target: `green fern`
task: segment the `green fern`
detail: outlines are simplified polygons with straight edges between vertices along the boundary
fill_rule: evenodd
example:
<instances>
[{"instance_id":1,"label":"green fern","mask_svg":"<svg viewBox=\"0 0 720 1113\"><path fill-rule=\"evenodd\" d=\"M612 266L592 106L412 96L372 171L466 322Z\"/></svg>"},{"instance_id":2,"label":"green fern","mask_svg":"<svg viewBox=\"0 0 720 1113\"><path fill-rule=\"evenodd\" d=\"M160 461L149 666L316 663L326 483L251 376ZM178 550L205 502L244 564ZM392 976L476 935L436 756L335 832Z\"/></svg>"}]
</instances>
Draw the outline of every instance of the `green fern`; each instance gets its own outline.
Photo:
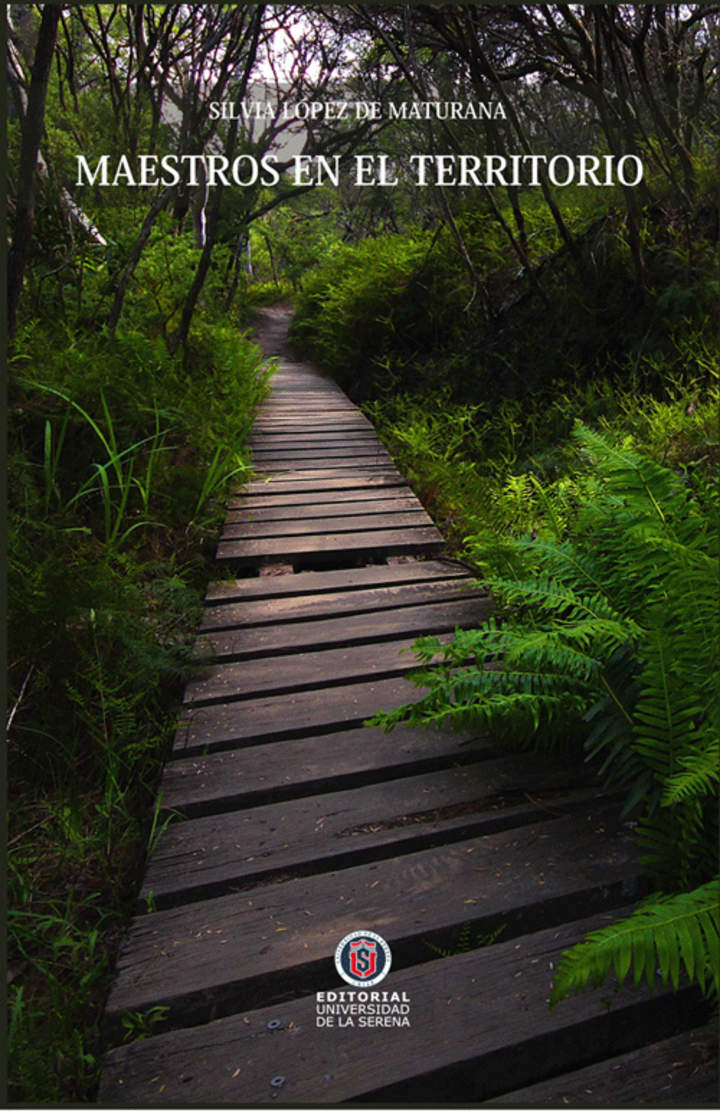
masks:
<instances>
[{"instance_id":1,"label":"green fern","mask_svg":"<svg viewBox=\"0 0 720 1113\"><path fill-rule=\"evenodd\" d=\"M675 773L667 779L662 800L663 805L670 806L698 796L709 796L714 792L718 777L718 769L720 762L718 738L708 740L705 747L679 759L679 763L682 767L681 771Z\"/></svg>"},{"instance_id":2,"label":"green fern","mask_svg":"<svg viewBox=\"0 0 720 1113\"><path fill-rule=\"evenodd\" d=\"M675 473L579 425L574 436L590 470L582 488L577 490L574 517L554 518L555 539L528 538L507 542L501 566L505 575L488 578L500 615L478 630L459 631L450 645L428 637L415 645L423 668L413 678L425 691L418 701L372 720L388 729L401 722L481 729L515 745L548 748L574 738L610 788L624 791L624 814L633 813L643 868L664 896L629 920L591 937L592 946L575 948L563 963L555 1000L573 985L599 984L613 965L621 982L632 963L636 974L656 969L649 956L656 948L661 975L677 984L678 954L691 979L717 984L717 930L713 935L704 899L716 867L716 851L719 712L715 679L718 639L715 619L718 540L714 526ZM485 565L482 551L475 563Z\"/></svg>"},{"instance_id":3,"label":"green fern","mask_svg":"<svg viewBox=\"0 0 720 1113\"><path fill-rule=\"evenodd\" d=\"M658 975L664 986L669 982L677 990L683 968L688 978L705 990L709 985L720 992L720 957L718 911L718 881L714 880L688 893L651 897L627 918L590 934L562 956L554 979L550 1002L552 1007L571 993L598 986L614 971L618 984L622 984L631 972L635 988L644 979L652 989Z\"/></svg>"}]
</instances>

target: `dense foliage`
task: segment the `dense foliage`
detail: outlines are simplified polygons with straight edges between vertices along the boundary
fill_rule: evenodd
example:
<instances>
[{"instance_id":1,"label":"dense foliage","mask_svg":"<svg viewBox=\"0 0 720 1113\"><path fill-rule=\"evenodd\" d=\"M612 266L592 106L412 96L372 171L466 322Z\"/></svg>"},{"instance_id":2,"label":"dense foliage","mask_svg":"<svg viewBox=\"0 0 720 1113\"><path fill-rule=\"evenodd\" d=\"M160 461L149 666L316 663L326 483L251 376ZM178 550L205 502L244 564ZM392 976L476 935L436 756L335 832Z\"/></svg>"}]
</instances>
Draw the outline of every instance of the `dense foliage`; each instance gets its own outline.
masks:
<instances>
[{"instance_id":1,"label":"dense foliage","mask_svg":"<svg viewBox=\"0 0 720 1113\"><path fill-rule=\"evenodd\" d=\"M632 813L646 871L656 885L686 895L675 899L674 917L699 904L697 916L656 938L644 930L652 922L647 905L634 937L629 927L609 929L562 966L555 995L592 978L595 985L613 962L621 978L627 974L632 943L636 972L655 968L653 945L661 952L660 969L665 980L683 959L688 973L704 985L708 978L718 986L717 921L712 916L713 889L707 885L715 870L715 833L717 825L718 709L714 665L718 649L717 629L707 621L715 599L718 546L712 511L717 509L716 491L705 487L702 498L689 500L687 490L671 471L644 457L616 447L581 425L575 435L588 461L573 485L573 507L562 524L547 493L546 531L510 542L504 548L505 574L486 578L504 616L479 630L459 632L449 647L430 637L417 643L418 654L426 663L439 653L441 666L418 673L415 681L429 690L417 703L379 718L382 724L452 722L458 726L474 725L527 747L582 746L610 789L623 790L626 816ZM469 537L469 556L479 542ZM693 939L693 951L686 952L686 938Z\"/></svg>"},{"instance_id":2,"label":"dense foliage","mask_svg":"<svg viewBox=\"0 0 720 1113\"><path fill-rule=\"evenodd\" d=\"M243 442L266 382L258 351L231 322L213 322L210 302L190 333L190 360L172 357L148 320L157 313L149 282L115 335L85 325L75 314L61 322L47 316L21 322L12 356L9 533L10 677L13 694L8 753L13 794L9 817L10 968L11 1048L18 1092L58 1100L69 1091L81 1096L96 1076L100 1012L115 944L128 914L152 818L151 805L172 725L219 512L218 498L232 475L240 481L250 470Z\"/></svg>"},{"instance_id":3,"label":"dense foliage","mask_svg":"<svg viewBox=\"0 0 720 1113\"><path fill-rule=\"evenodd\" d=\"M426 393L442 385L449 401L485 403L545 390L556 393L559 378L566 384L614 375L622 384L661 394L669 377L708 376L707 344L719 293L716 263L716 179L708 174L695 211L691 233L680 227L671 195L665 193L650 210L643 237L648 258L646 289L639 288L627 248L625 219L608 196L608 207L598 216L597 196L577 196L564 204L588 268L588 281L581 285L555 231L548 227L542 197L524 199L525 221L541 253L543 296L538 296L530 276L508 254L502 230L490 215L469 206L458 218L469 251L484 275L491 307L474 297L467 273L448 229L434 234L414 228L404 235L384 236L338 247L325 265L306 277L293 330L297 346L329 366L352 395L363 400L401 392Z\"/></svg>"}]
</instances>

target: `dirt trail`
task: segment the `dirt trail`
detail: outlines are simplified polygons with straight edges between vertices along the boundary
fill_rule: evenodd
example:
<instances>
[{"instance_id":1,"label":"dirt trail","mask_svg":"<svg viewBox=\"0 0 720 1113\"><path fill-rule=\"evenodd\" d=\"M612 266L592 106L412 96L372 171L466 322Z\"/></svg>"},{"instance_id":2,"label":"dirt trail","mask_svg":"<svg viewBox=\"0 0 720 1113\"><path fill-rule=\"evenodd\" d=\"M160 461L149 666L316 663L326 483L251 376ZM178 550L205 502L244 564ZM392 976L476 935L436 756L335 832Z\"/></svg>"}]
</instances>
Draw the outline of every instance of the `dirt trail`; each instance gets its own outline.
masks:
<instances>
[{"instance_id":1,"label":"dirt trail","mask_svg":"<svg viewBox=\"0 0 720 1113\"><path fill-rule=\"evenodd\" d=\"M293 360L293 353L288 337L288 333L293 314L292 306L287 303L281 303L276 305L258 308L254 324L254 337L265 355L269 357L278 357L289 360Z\"/></svg>"}]
</instances>

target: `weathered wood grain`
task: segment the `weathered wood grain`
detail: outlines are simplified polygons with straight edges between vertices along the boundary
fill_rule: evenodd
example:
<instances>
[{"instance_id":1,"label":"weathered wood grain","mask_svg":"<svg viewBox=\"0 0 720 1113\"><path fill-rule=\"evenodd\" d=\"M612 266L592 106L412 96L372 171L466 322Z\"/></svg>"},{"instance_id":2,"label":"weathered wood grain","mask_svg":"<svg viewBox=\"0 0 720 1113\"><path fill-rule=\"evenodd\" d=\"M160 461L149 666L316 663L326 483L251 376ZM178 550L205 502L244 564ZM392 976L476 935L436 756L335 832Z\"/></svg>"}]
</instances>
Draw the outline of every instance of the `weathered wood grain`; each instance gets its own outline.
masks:
<instances>
[{"instance_id":1,"label":"weathered wood grain","mask_svg":"<svg viewBox=\"0 0 720 1113\"><path fill-rule=\"evenodd\" d=\"M198 706L207 704L249 699L262 694L280 695L297 691L328 688L340 684L404 675L420 666L412 650L414 639L398 639L384 642L314 650L308 653L294 653L281 656L255 657L238 663L212 664L186 686L184 704ZM449 633L440 636L440 641L449 642L453 636Z\"/></svg>"},{"instance_id":2,"label":"weathered wood grain","mask_svg":"<svg viewBox=\"0 0 720 1113\"><path fill-rule=\"evenodd\" d=\"M357 728L322 734L310 734L297 740L284 740L168 761L164 769L159 796L162 808L188 816L202 815L320 792L376 783L423 771L447 768L499 756L497 747L470 731L453 733L399 726L389 735L377 728Z\"/></svg>"},{"instance_id":3,"label":"weathered wood grain","mask_svg":"<svg viewBox=\"0 0 720 1113\"><path fill-rule=\"evenodd\" d=\"M373 530L392 530L418 526L433 526L432 521L422 508L382 513L364 513L359 511L353 514L330 517L307 517L296 520L236 522L228 519L221 532L221 540L241 540L258 538L321 535L326 536L340 533Z\"/></svg>"},{"instance_id":4,"label":"weathered wood grain","mask_svg":"<svg viewBox=\"0 0 720 1113\"><path fill-rule=\"evenodd\" d=\"M279 477L299 472L316 471L324 472L328 468L344 470L351 474L356 473L360 468L380 471L385 470L391 465L390 457L385 453L373 450L349 455L339 454L305 455L297 453L280 456L262 456L253 458L253 470L259 475L271 475Z\"/></svg>"},{"instance_id":5,"label":"weathered wood grain","mask_svg":"<svg viewBox=\"0 0 720 1113\"><path fill-rule=\"evenodd\" d=\"M226 503L229 514L244 513L250 514L264 507L281 510L287 508L289 513L306 511L312 515L314 506L330 505L339 508L341 513L346 512L343 504L359 502L369 504L375 501L387 501L406 500L415 505L415 498L409 488L400 483L393 485L343 485L339 488L326 489L325 487L297 492L276 493L275 489L255 492L246 496L232 497Z\"/></svg>"},{"instance_id":6,"label":"weathered wood grain","mask_svg":"<svg viewBox=\"0 0 720 1113\"><path fill-rule=\"evenodd\" d=\"M384 459L379 453L360 458L334 459L315 458L317 459L281 461L261 461L255 465L255 471L262 476L273 477L280 481L284 476L290 479L305 479L314 475L324 478L346 475L357 477L374 474L381 475L387 472L391 465L390 458Z\"/></svg>"},{"instance_id":7,"label":"weathered wood grain","mask_svg":"<svg viewBox=\"0 0 720 1113\"><path fill-rule=\"evenodd\" d=\"M290 881L149 914L135 919L119 956L116 980L105 1011L111 1025L126 1011L165 1005L176 1023L192 1023L225 1012L260 1006L281 987L290 996L329 962L338 940L361 924L371 924L396 951L398 967L403 964L403 950L414 955L424 940L468 922L491 927L504 922L525 930L565 918L577 907L592 912L614 898L617 905L637 892L633 842L628 831L619 831L608 809L592 808L582 813L387 860Z\"/></svg>"},{"instance_id":8,"label":"weathered wood grain","mask_svg":"<svg viewBox=\"0 0 720 1113\"><path fill-rule=\"evenodd\" d=\"M385 462L391 462L390 456L380 442L371 440L358 445L341 443L331 446L290 446L286 448L269 444L262 448L256 445L252 451L253 462L256 466L269 467L271 462L294 461L298 462L298 466L305 466L304 461L315 463L325 467L333 465L336 461L349 460L356 462L381 459Z\"/></svg>"},{"instance_id":9,"label":"weathered wood grain","mask_svg":"<svg viewBox=\"0 0 720 1113\"><path fill-rule=\"evenodd\" d=\"M244 443L254 451L264 452L278 450L284 451L301 449L325 452L326 449L376 447L380 443L374 431L369 428L365 430L349 428L339 433L318 432L310 433L303 430L293 433L287 430L263 430L261 434L250 436Z\"/></svg>"},{"instance_id":10,"label":"weathered wood grain","mask_svg":"<svg viewBox=\"0 0 720 1113\"><path fill-rule=\"evenodd\" d=\"M312 691L257 698L241 702L184 709L174 740L173 752L178 755L187 755L244 745L253 745L276 739L297 737L313 732L328 732L360 725L382 708L389 709L418 699L423 692L401 678L342 685L327 690L320 701Z\"/></svg>"},{"instance_id":11,"label":"weathered wood grain","mask_svg":"<svg viewBox=\"0 0 720 1113\"><path fill-rule=\"evenodd\" d=\"M200 631L226 629L250 625L257 626L292 622L304 619L316 619L348 614L366 613L456 600L487 599L486 593L471 586L473 581L458 577L426 583L394 584L383 587L307 594L299 596L256 599L251 598L235 603L219 603L205 608L200 625Z\"/></svg>"},{"instance_id":12,"label":"weathered wood grain","mask_svg":"<svg viewBox=\"0 0 720 1113\"><path fill-rule=\"evenodd\" d=\"M408 995L410 1028L316 1026L316 1000L313 995L220 1019L209 1027L169 1032L109 1052L99 1100L128 1106L148 1103L229 1104L330 1104L375 1097L383 1083L394 1086L394 1101L438 1104L487 1101L550 1073L561 1073L580 1059L593 1057L602 1046L617 1054L635 1046L642 1037L661 1038L698 1012L697 1003L687 996L623 989L609 1000L602 991L577 995L550 1012L546 1004L554 967L562 951L614 918L613 914L599 914L445 959L437 959L410 970L393 970L380 988ZM341 989L328 952L317 986L324 991ZM663 1081L643 1074L646 1102L654 1105L655 1084ZM270 1080L282 1078L279 1100Z\"/></svg>"},{"instance_id":13,"label":"weathered wood grain","mask_svg":"<svg viewBox=\"0 0 720 1113\"><path fill-rule=\"evenodd\" d=\"M254 600L284 596L317 595L328 592L351 592L363 589L414 583L467 578L467 571L456 564L435 560L415 560L396 564L372 564L350 569L306 572L274 577L263 577L210 582L206 595L206 604L220 603L235 600Z\"/></svg>"},{"instance_id":14,"label":"weathered wood grain","mask_svg":"<svg viewBox=\"0 0 720 1113\"><path fill-rule=\"evenodd\" d=\"M235 492L236 496L245 498L257 495L293 494L311 492L334 492L341 489L357 489L377 487L407 487L406 481L394 469L385 468L380 470L366 468L360 469L333 469L313 470L305 472L299 471L293 475L282 475L251 480L242 488Z\"/></svg>"},{"instance_id":15,"label":"weathered wood grain","mask_svg":"<svg viewBox=\"0 0 720 1113\"><path fill-rule=\"evenodd\" d=\"M559 763L527 754L522 763L507 757L380 783L171 824L162 835L148 867L140 896L141 902L151 893L158 908L227 890L230 885L291 871L296 875L417 849L442 835L442 841L514 827L561 813L581 803L587 804L587 794L571 791L587 777L580 761Z\"/></svg>"},{"instance_id":16,"label":"weathered wood grain","mask_svg":"<svg viewBox=\"0 0 720 1113\"><path fill-rule=\"evenodd\" d=\"M597 1105L609 1108L635 1107L650 1104L655 1107L669 1104L686 1108L698 1105L719 1104L717 1055L718 1033L715 1024L702 1027L629 1052L503 1095L497 1101L497 1105L575 1107Z\"/></svg>"},{"instance_id":17,"label":"weathered wood grain","mask_svg":"<svg viewBox=\"0 0 720 1113\"><path fill-rule=\"evenodd\" d=\"M321 435L334 435L341 434L345 431L371 433L375 435L373 426L358 410L354 413L326 415L321 413L313 418L306 415L297 415L289 412L284 415L267 413L258 417L253 426L253 433L258 436L263 432L315 433Z\"/></svg>"},{"instance_id":18,"label":"weathered wood grain","mask_svg":"<svg viewBox=\"0 0 720 1113\"><path fill-rule=\"evenodd\" d=\"M256 656L285 653L386 640L404 637L439 634L459 628L471 628L486 620L493 607L486 597L460 596L458 599L357 613L348 613L333 617L295 621L281 627L274 624L203 632L196 642L195 653L198 660L214 658L218 662L229 660L241 660Z\"/></svg>"},{"instance_id":19,"label":"weathered wood grain","mask_svg":"<svg viewBox=\"0 0 720 1113\"><path fill-rule=\"evenodd\" d=\"M229 509L226 518L226 525L243 523L262 522L294 522L309 518L324 518L343 517L351 514L366 515L381 515L407 512L419 509L418 501L412 496L403 497L400 493L390 498L369 498L361 496L339 499L333 502L307 501L300 505L297 503L248 506L242 509Z\"/></svg>"},{"instance_id":20,"label":"weathered wood grain","mask_svg":"<svg viewBox=\"0 0 720 1113\"><path fill-rule=\"evenodd\" d=\"M382 530L361 530L345 533L329 533L318 535L220 541L217 549L216 560L252 561L281 557L290 560L311 555L336 556L350 552L383 554L414 553L434 553L444 549L444 539L434 526L419 526L394 529L389 527Z\"/></svg>"}]
</instances>

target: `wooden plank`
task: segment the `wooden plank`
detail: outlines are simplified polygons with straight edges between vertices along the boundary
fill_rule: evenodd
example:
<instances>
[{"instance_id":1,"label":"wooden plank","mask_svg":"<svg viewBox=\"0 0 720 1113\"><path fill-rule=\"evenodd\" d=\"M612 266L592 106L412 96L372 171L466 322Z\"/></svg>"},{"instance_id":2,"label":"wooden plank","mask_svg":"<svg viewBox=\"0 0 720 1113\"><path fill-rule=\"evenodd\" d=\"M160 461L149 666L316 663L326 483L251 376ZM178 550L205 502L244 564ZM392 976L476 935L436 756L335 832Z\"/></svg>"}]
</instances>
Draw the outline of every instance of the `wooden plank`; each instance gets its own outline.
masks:
<instances>
[{"instance_id":1,"label":"wooden plank","mask_svg":"<svg viewBox=\"0 0 720 1113\"><path fill-rule=\"evenodd\" d=\"M397 639L392 641L318 650L281 656L258 657L236 663L212 664L186 686L184 698L185 705L199 705L244 700L263 694L281 695L289 692L314 689L319 700L324 698L324 688L344 683L403 675L420 667L412 648L415 639ZM440 636L441 641L449 642L453 635L449 633Z\"/></svg>"},{"instance_id":2,"label":"wooden plank","mask_svg":"<svg viewBox=\"0 0 720 1113\"><path fill-rule=\"evenodd\" d=\"M286 405L287 412L283 414L274 413L264 406L260 410L253 426L253 430L266 425L278 425L285 424L289 427L294 428L303 424L305 420L305 415L300 415L293 410L291 405ZM374 430L372 423L358 408L343 414L328 415L320 413L316 422L324 428L332 428L336 425L343 426L352 425Z\"/></svg>"},{"instance_id":3,"label":"wooden plank","mask_svg":"<svg viewBox=\"0 0 720 1113\"><path fill-rule=\"evenodd\" d=\"M478 625L488 617L492 609L490 601L485 597L459 599L421 605L293 622L285 627L267 626L203 632L196 642L195 653L198 659L213 658L217 661L232 659L240 660L255 656L277 654L369 642L378 642L395 638L445 633L457 627L466 628Z\"/></svg>"},{"instance_id":4,"label":"wooden plank","mask_svg":"<svg viewBox=\"0 0 720 1113\"><path fill-rule=\"evenodd\" d=\"M253 458L254 473L258 475L283 475L289 472L319 470L323 471L330 467L349 469L371 468L384 470L392 466L392 460L388 454L378 449L362 453L343 453L333 454L322 452L304 454L300 453L284 456L271 456L262 454Z\"/></svg>"},{"instance_id":5,"label":"wooden plank","mask_svg":"<svg viewBox=\"0 0 720 1113\"><path fill-rule=\"evenodd\" d=\"M330 502L307 500L300 504L250 506L242 510L230 509L226 517L226 525L233 525L242 522L265 522L298 521L310 518L324 518L343 517L349 514L368 515L401 513L416 510L422 510L421 503L411 494L404 496L367 498L361 495Z\"/></svg>"},{"instance_id":6,"label":"wooden plank","mask_svg":"<svg viewBox=\"0 0 720 1113\"><path fill-rule=\"evenodd\" d=\"M304 398L293 391L289 400L280 400L267 406L266 414L277 416L305 416L321 418L326 418L330 416L342 416L354 414L355 408L352 404L339 398L328 397L324 391L307 391Z\"/></svg>"},{"instance_id":7,"label":"wooden plank","mask_svg":"<svg viewBox=\"0 0 720 1113\"><path fill-rule=\"evenodd\" d=\"M286 403L290 405L303 400L303 395L308 396L318 395L327 396L329 400L341 401L348 406L353 406L347 396L330 374L306 365L301 367L289 360L284 367L280 365L277 369L273 378L273 390L263 402L263 408L271 408L275 405Z\"/></svg>"},{"instance_id":8,"label":"wooden plank","mask_svg":"<svg viewBox=\"0 0 720 1113\"><path fill-rule=\"evenodd\" d=\"M321 389L302 392L290 390L287 396L269 400L263 407L259 415L261 420L297 422L306 416L326 423L335 419L342 422L353 422L357 420L359 410L342 394L332 395Z\"/></svg>"},{"instance_id":9,"label":"wooden plank","mask_svg":"<svg viewBox=\"0 0 720 1113\"><path fill-rule=\"evenodd\" d=\"M378 434L370 424L344 421L344 428L336 430L334 419L326 429L308 431L303 422L295 426L283 426L277 423L270 423L259 431L257 425L253 425L246 443L262 445L266 442L276 444L285 441L292 446L304 443L309 445L365 442L379 443L380 439Z\"/></svg>"},{"instance_id":10,"label":"wooden plank","mask_svg":"<svg viewBox=\"0 0 720 1113\"><path fill-rule=\"evenodd\" d=\"M281 987L287 997L312 979L318 987L318 971L326 969L338 941L359 924L373 926L394 949L399 967L414 953L426 954L424 942L469 922L485 929L502 923L521 931L562 919L578 908L594 912L614 892L617 904L635 897L634 841L627 830L618 833L608 809L589 808L581 813L386 860L298 879L145 915L134 920L118 958L117 975L105 1012L111 1025L125 1012L160 1006L169 1008L171 1022L191 1023L227 1012L260 1006Z\"/></svg>"},{"instance_id":11,"label":"wooden plank","mask_svg":"<svg viewBox=\"0 0 720 1113\"><path fill-rule=\"evenodd\" d=\"M315 555L335 556L352 552L394 554L406 552L437 552L443 550L445 542L438 530L433 526L377 530L358 530L353 532L243 540L219 541L216 554L216 560L254 561L259 559L278 558L289 560L301 557Z\"/></svg>"},{"instance_id":12,"label":"wooden plank","mask_svg":"<svg viewBox=\"0 0 720 1113\"><path fill-rule=\"evenodd\" d=\"M399 726L389 736L378 728L363 727L326 734L312 734L298 740L274 741L267 744L172 760L165 765L159 795L162 808L188 816L205 815L228 809L293 798L313 792L332 791L475 761L481 758L498 756L497 748L471 731L454 733Z\"/></svg>"},{"instance_id":13,"label":"wooden plank","mask_svg":"<svg viewBox=\"0 0 720 1113\"><path fill-rule=\"evenodd\" d=\"M356 415L322 417L310 418L306 415L297 417L276 415L269 415L262 419L257 419L253 426L253 433L260 436L266 433L294 435L304 433L325 436L359 433L377 436L371 423Z\"/></svg>"},{"instance_id":14,"label":"wooden plank","mask_svg":"<svg viewBox=\"0 0 720 1113\"><path fill-rule=\"evenodd\" d=\"M685 1108L701 1104L718 1103L717 1030L716 1025L707 1025L566 1074L502 1095L497 1104L525 1107L534 1105L571 1106L578 1107L599 1105L609 1108L634 1107L650 1104L657 1107L671 1104Z\"/></svg>"},{"instance_id":15,"label":"wooden plank","mask_svg":"<svg viewBox=\"0 0 720 1113\"><path fill-rule=\"evenodd\" d=\"M290 512L307 513L312 514L314 506L334 506L342 513L344 504L380 502L390 502L408 499L414 506L419 502L410 489L400 483L393 486L364 485L330 489L321 488L297 493L252 492L245 497L231 497L226 504L230 514L243 513L251 514L264 508L281 511L285 508Z\"/></svg>"},{"instance_id":16,"label":"wooden plank","mask_svg":"<svg viewBox=\"0 0 720 1113\"><path fill-rule=\"evenodd\" d=\"M386 469L380 472L364 469L356 475L351 474L345 469L328 469L324 472L311 471L291 477L285 476L264 478L260 480L252 480L237 491L236 495L245 497L260 494L289 494L346 489L357 489L377 487L406 487L406 481L393 469Z\"/></svg>"},{"instance_id":17,"label":"wooden plank","mask_svg":"<svg viewBox=\"0 0 720 1113\"><path fill-rule=\"evenodd\" d=\"M367 466L376 467L382 465L386 468L393 467L393 460L383 447L370 445L351 449L317 449L311 448L254 450L252 454L253 466L256 472L269 473L280 467L299 469L342 467L355 466L359 468Z\"/></svg>"},{"instance_id":18,"label":"wooden plank","mask_svg":"<svg viewBox=\"0 0 720 1113\"><path fill-rule=\"evenodd\" d=\"M349 446L328 447L304 446L284 448L272 446L263 447L257 446L253 448L252 454L253 462L264 467L269 467L271 462L297 462L299 466L305 466L305 461L326 461L326 467L340 460L360 461L381 459L385 461L391 460L388 451L377 441L373 443Z\"/></svg>"},{"instance_id":19,"label":"wooden plank","mask_svg":"<svg viewBox=\"0 0 720 1113\"><path fill-rule=\"evenodd\" d=\"M317 404L342 407L353 410L357 410L354 405L331 377L304 372L298 376L289 372L275 377L272 392L263 402L262 411L271 411L275 409L286 407L292 412L305 405Z\"/></svg>"},{"instance_id":20,"label":"wooden plank","mask_svg":"<svg viewBox=\"0 0 720 1113\"><path fill-rule=\"evenodd\" d=\"M184 709L174 740L173 753L182 756L300 736L314 732L327 732L361 725L381 708L390 709L419 699L421 691L402 679L384 679L370 683L342 685L328 690L319 700L316 692L302 692L274 697L258 698L242 702Z\"/></svg>"},{"instance_id":21,"label":"wooden plank","mask_svg":"<svg viewBox=\"0 0 720 1113\"><path fill-rule=\"evenodd\" d=\"M413 583L358 590L314 594L309 592L300 596L258 600L252 599L205 608L200 625L201 631L235 628L242 626L261 626L349 614L366 613L446 601L475 598L487 598L487 594L478 589L471 588L472 581L459 577L427 583Z\"/></svg>"},{"instance_id":22,"label":"wooden plank","mask_svg":"<svg viewBox=\"0 0 720 1113\"><path fill-rule=\"evenodd\" d=\"M209 604L236 600L256 599L341 591L345 592L385 586L453 579L468 579L466 570L458 565L434 560L411 560L401 564L391 565L379 564L335 571L318 571L298 573L279 577L263 577L211 582L208 586L205 602Z\"/></svg>"},{"instance_id":23,"label":"wooden plank","mask_svg":"<svg viewBox=\"0 0 720 1113\"><path fill-rule=\"evenodd\" d=\"M294 446L304 438L315 444L324 441L342 441L353 444L368 441L377 444L377 437L371 426L365 426L350 422L341 423L334 420L325 425L307 418L293 425L279 419L266 425L260 429L254 426L256 442L270 445L284 441Z\"/></svg>"},{"instance_id":24,"label":"wooden plank","mask_svg":"<svg viewBox=\"0 0 720 1113\"><path fill-rule=\"evenodd\" d=\"M273 391L263 400L262 411L284 406L294 409L296 405L318 399L329 404L337 404L356 409L336 382L331 376L305 367L297 374L293 373L293 366L289 365L284 369L279 369L273 380Z\"/></svg>"},{"instance_id":25,"label":"wooden plank","mask_svg":"<svg viewBox=\"0 0 720 1113\"><path fill-rule=\"evenodd\" d=\"M297 520L239 522L227 521L220 536L223 540L253 538L290 537L319 534L323 535L372 530L396 529L415 526L432 526L432 521L424 510L418 505L417 509L403 510L386 513L360 513L329 518L325 517L310 517Z\"/></svg>"},{"instance_id":26,"label":"wooden plank","mask_svg":"<svg viewBox=\"0 0 720 1113\"><path fill-rule=\"evenodd\" d=\"M284 461L275 459L258 461L255 470L258 475L269 475L276 473L281 477L288 476L301 479L317 474L321 476L351 474L361 477L367 474L383 474L392 467L392 462L387 454L378 453L371 456L365 456L361 458L335 459L326 460L322 457Z\"/></svg>"},{"instance_id":27,"label":"wooden plank","mask_svg":"<svg viewBox=\"0 0 720 1113\"><path fill-rule=\"evenodd\" d=\"M349 406L353 405L331 375L318 369L307 366L300 367L291 361L284 366L280 365L273 376L273 391L263 400L262 409L284 404L293 405L308 397L319 396L333 402L337 401Z\"/></svg>"},{"instance_id":28,"label":"wooden plank","mask_svg":"<svg viewBox=\"0 0 720 1113\"><path fill-rule=\"evenodd\" d=\"M628 1050L645 1034L660 1039L700 1012L694 996L622 988L610 999L602 992L579 994L550 1011L546 1003L553 970L562 952L616 917L603 912L492 946L392 972L379 989L406 995L410 1005L409 1028L347 1026L317 1027L317 1001L314 995L223 1018L209 1026L169 1032L109 1051L98 1096L103 1104L121 1103L126 1107L153 1104L271 1105L277 1090L270 1081L282 1077L281 1103L315 1106L355 1101L431 1105L489 1101L548 1072L562 1071L582 1057ZM318 989L339 990L328 950ZM644 1103L654 1106L663 1084L645 1077Z\"/></svg>"},{"instance_id":29,"label":"wooden plank","mask_svg":"<svg viewBox=\"0 0 720 1113\"><path fill-rule=\"evenodd\" d=\"M334 438L316 436L314 440L308 437L290 437L286 432L282 436L266 434L254 441L247 441L246 446L252 450L254 460L261 459L265 457L278 455L305 456L322 454L328 457L346 456L354 454L364 456L378 452L387 453L386 447L375 438L362 434L349 432Z\"/></svg>"},{"instance_id":30,"label":"wooden plank","mask_svg":"<svg viewBox=\"0 0 720 1113\"><path fill-rule=\"evenodd\" d=\"M405 853L442 842L520 826L588 803L588 793L572 792L585 776L581 763L550 763L545 756L523 754L381 783L171 824L163 833L149 863L139 899L142 903L152 897L158 909L228 891L230 886L262 880L289 871L307 873Z\"/></svg>"},{"instance_id":31,"label":"wooden plank","mask_svg":"<svg viewBox=\"0 0 720 1113\"><path fill-rule=\"evenodd\" d=\"M281 458L300 458L326 455L328 459L346 457L364 457L379 454L389 458L386 447L376 438L363 437L359 440L345 436L335 439L331 442L327 441L317 444L299 444L291 442L284 445L275 443L272 438L265 438L251 446L254 458L276 457Z\"/></svg>"},{"instance_id":32,"label":"wooden plank","mask_svg":"<svg viewBox=\"0 0 720 1113\"><path fill-rule=\"evenodd\" d=\"M261 504L256 507L252 504L242 509L229 509L225 520L227 525L236 525L242 522L293 522L313 518L328 518L343 517L350 514L363 515L395 514L422 510L421 504L411 493L404 497L398 493L391 497L363 497L363 492L339 500L329 501L320 501L312 497L301 503L279 504L272 502L262 505L264 500L255 496ZM393 492L402 490L395 488Z\"/></svg>"},{"instance_id":33,"label":"wooden plank","mask_svg":"<svg viewBox=\"0 0 720 1113\"><path fill-rule=\"evenodd\" d=\"M294 434L285 430L270 431L265 429L259 434L248 437L245 443L250 448L264 450L326 449L369 446L374 447L380 443L376 434L371 431L353 430L349 429L343 432L331 434L322 432L310 433L299 431Z\"/></svg>"},{"instance_id":34,"label":"wooden plank","mask_svg":"<svg viewBox=\"0 0 720 1113\"><path fill-rule=\"evenodd\" d=\"M306 368L299 374L294 374L289 367L287 371L278 373L273 382L273 392L263 401L262 410L270 410L285 406L295 411L298 406L319 402L323 404L342 406L352 409L357 409L330 375L314 373Z\"/></svg>"},{"instance_id":35,"label":"wooden plank","mask_svg":"<svg viewBox=\"0 0 720 1113\"><path fill-rule=\"evenodd\" d=\"M394 485L406 485L406 482L395 469L390 467L378 468L371 466L364 466L360 468L340 467L331 467L324 469L296 469L293 473L275 477L269 476L251 480L241 491L245 494L253 494L259 491L275 490L284 487L291 491L300 488L300 484L313 484L308 489L329 489L335 485L331 481L344 481L346 486L356 487L372 483Z\"/></svg>"}]
</instances>

